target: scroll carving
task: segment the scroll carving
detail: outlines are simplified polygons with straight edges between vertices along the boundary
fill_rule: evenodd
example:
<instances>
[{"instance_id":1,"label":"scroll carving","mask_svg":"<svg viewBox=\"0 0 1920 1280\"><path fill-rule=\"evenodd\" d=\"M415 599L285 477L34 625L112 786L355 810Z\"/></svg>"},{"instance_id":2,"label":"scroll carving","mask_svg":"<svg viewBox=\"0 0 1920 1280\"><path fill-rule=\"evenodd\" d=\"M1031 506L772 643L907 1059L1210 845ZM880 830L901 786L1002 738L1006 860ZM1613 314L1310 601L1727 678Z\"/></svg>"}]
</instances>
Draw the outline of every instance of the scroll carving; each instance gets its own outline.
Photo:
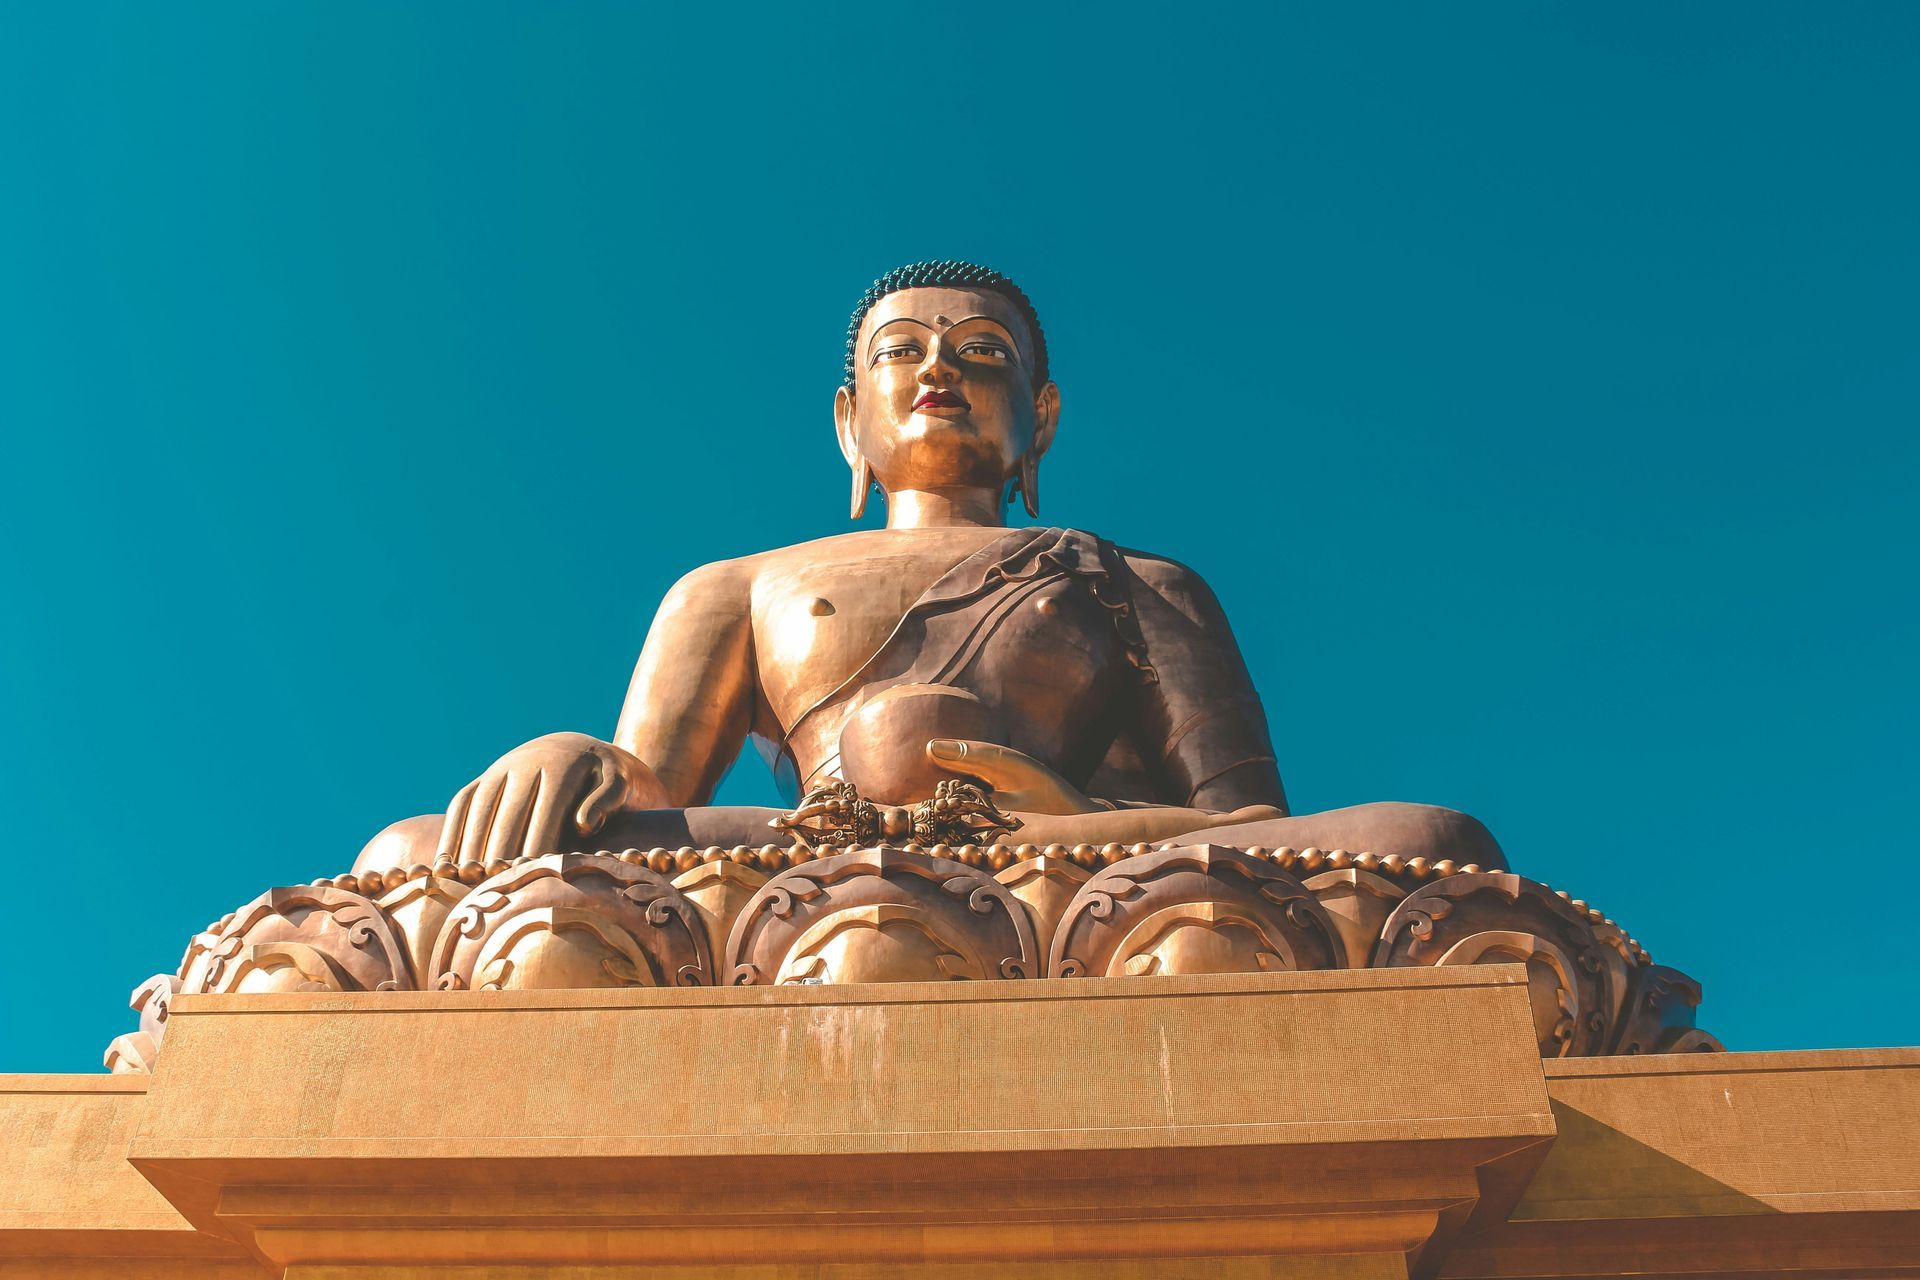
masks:
<instances>
[{"instance_id":1,"label":"scroll carving","mask_svg":"<svg viewBox=\"0 0 1920 1280\"><path fill-rule=\"evenodd\" d=\"M1586 1056L1600 1052L1610 1030L1613 974L1606 959L1607 947L1594 932L1584 914L1540 884L1510 873L1461 874L1431 884L1407 896L1386 920L1372 960L1375 967L1515 963L1526 966L1536 1032L1543 1057Z\"/></svg>"},{"instance_id":2,"label":"scroll carving","mask_svg":"<svg viewBox=\"0 0 1920 1280\"><path fill-rule=\"evenodd\" d=\"M1049 953L1058 924L1072 899L1093 875L1091 871L1067 858L1042 855L1011 865L996 873L995 877L1026 910L1035 934L1038 953Z\"/></svg>"},{"instance_id":3,"label":"scroll carving","mask_svg":"<svg viewBox=\"0 0 1920 1280\"><path fill-rule=\"evenodd\" d=\"M1386 920L1397 903L1406 896L1407 889L1382 875L1353 868L1324 871L1302 882L1326 910L1342 941L1348 967L1367 967L1375 943Z\"/></svg>"},{"instance_id":4,"label":"scroll carving","mask_svg":"<svg viewBox=\"0 0 1920 1280\"><path fill-rule=\"evenodd\" d=\"M1091 878L1066 908L1053 939L1047 972L1051 977L1120 976L1327 969L1344 965L1344 944L1326 910L1299 881L1267 860L1219 846L1193 846L1132 857Z\"/></svg>"},{"instance_id":5,"label":"scroll carving","mask_svg":"<svg viewBox=\"0 0 1920 1280\"><path fill-rule=\"evenodd\" d=\"M532 859L501 871L474 886L444 920L430 957L430 986L440 990L490 990L711 985L714 969L707 934L694 907L662 874L607 854L556 854Z\"/></svg>"},{"instance_id":6,"label":"scroll carving","mask_svg":"<svg viewBox=\"0 0 1920 1280\"><path fill-rule=\"evenodd\" d=\"M728 936L741 911L769 878L764 872L728 859L699 864L675 876L672 882L693 905L707 938L711 955L717 959L725 957Z\"/></svg>"},{"instance_id":7,"label":"scroll carving","mask_svg":"<svg viewBox=\"0 0 1920 1280\"><path fill-rule=\"evenodd\" d=\"M1614 1042L1608 1046L1607 1053L1626 1055L1724 1050L1717 1039L1694 1026L1695 1010L1702 999L1700 985L1685 974L1666 966L1648 965L1639 970Z\"/></svg>"},{"instance_id":8,"label":"scroll carving","mask_svg":"<svg viewBox=\"0 0 1920 1280\"><path fill-rule=\"evenodd\" d=\"M1038 976L1041 958L1026 911L1001 883L961 862L884 847L829 856L773 878L741 910L727 945L727 969L736 985L1010 979Z\"/></svg>"},{"instance_id":9,"label":"scroll carving","mask_svg":"<svg viewBox=\"0 0 1920 1280\"><path fill-rule=\"evenodd\" d=\"M111 1074L150 1074L159 1048L146 1032L136 1031L116 1037L109 1045L103 1057L103 1065Z\"/></svg>"},{"instance_id":10,"label":"scroll carving","mask_svg":"<svg viewBox=\"0 0 1920 1280\"><path fill-rule=\"evenodd\" d=\"M468 887L455 877L429 874L414 877L374 899L399 936L406 954L414 986L426 988L432 949L446 920L468 891Z\"/></svg>"},{"instance_id":11,"label":"scroll carving","mask_svg":"<svg viewBox=\"0 0 1920 1280\"><path fill-rule=\"evenodd\" d=\"M245 906L225 924L183 990L254 993L313 990L364 991L411 989L413 985L406 955L392 927L372 901L356 892L328 887L275 888Z\"/></svg>"},{"instance_id":12,"label":"scroll carving","mask_svg":"<svg viewBox=\"0 0 1920 1280\"><path fill-rule=\"evenodd\" d=\"M181 989L178 976L167 974L155 974L130 994L129 1005L139 1016L139 1030L149 1036L156 1046L163 1040L169 1016L172 997Z\"/></svg>"}]
</instances>

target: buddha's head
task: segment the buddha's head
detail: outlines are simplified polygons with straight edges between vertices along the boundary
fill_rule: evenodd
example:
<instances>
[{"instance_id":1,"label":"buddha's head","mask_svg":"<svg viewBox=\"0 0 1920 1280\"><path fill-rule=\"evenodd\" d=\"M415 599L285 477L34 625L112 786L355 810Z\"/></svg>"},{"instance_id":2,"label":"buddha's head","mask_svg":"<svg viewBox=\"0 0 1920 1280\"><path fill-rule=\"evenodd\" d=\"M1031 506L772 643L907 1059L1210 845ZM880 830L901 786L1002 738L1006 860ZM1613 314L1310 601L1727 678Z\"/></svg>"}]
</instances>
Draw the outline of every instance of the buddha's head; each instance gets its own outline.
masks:
<instances>
[{"instance_id":1,"label":"buddha's head","mask_svg":"<svg viewBox=\"0 0 1920 1280\"><path fill-rule=\"evenodd\" d=\"M1022 493L1029 513L1037 515L1037 467L1052 438L1059 411L1058 390L1049 379L1045 337L1031 303L1017 285L995 271L963 262L923 262L895 269L876 281L861 299L849 328L845 382L835 396L835 416L842 452L853 472L853 513L857 518L875 481L885 491L989 488Z\"/></svg>"}]
</instances>

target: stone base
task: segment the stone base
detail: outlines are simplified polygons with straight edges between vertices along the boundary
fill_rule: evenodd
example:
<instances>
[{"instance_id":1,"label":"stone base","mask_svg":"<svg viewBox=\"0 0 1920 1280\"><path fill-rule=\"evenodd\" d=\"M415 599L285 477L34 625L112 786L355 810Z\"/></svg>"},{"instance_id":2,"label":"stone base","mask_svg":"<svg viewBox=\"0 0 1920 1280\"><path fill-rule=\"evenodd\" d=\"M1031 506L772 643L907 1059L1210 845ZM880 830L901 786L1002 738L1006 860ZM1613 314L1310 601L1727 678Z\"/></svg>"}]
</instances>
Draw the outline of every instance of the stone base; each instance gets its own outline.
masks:
<instances>
[{"instance_id":1,"label":"stone base","mask_svg":"<svg viewBox=\"0 0 1920 1280\"><path fill-rule=\"evenodd\" d=\"M1521 967L1475 967L1045 982L713 989L182 997L172 1005L166 1052L154 1077L0 1077L0 1270L25 1275L376 1277L603 1277L963 1275L1450 1277L1920 1273L1920 1052L1909 1050L1542 1060Z\"/></svg>"}]
</instances>

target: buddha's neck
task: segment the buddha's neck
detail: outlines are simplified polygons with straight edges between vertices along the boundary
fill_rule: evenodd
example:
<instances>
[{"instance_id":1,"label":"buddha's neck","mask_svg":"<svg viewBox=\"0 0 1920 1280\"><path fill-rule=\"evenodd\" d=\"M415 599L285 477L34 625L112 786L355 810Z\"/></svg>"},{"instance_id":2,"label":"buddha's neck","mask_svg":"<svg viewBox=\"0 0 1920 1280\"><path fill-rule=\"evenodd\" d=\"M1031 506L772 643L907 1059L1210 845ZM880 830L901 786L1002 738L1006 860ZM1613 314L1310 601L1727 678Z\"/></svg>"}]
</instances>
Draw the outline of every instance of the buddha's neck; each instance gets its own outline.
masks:
<instances>
[{"instance_id":1,"label":"buddha's neck","mask_svg":"<svg viewBox=\"0 0 1920 1280\"><path fill-rule=\"evenodd\" d=\"M953 487L894 491L886 494L887 514L886 528L892 529L964 527L1001 527L1005 525L1003 493L997 488L987 489Z\"/></svg>"}]
</instances>

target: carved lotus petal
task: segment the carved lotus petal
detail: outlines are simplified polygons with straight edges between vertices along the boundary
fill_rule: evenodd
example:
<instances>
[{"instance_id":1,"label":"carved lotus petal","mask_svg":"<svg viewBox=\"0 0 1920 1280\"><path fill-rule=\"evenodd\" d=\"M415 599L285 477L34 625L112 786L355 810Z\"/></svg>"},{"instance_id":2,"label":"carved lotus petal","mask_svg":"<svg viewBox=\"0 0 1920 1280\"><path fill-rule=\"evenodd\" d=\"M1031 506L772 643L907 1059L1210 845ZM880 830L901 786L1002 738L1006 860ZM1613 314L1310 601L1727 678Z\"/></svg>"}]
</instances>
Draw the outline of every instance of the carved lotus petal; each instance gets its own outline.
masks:
<instances>
[{"instance_id":1,"label":"carved lotus petal","mask_svg":"<svg viewBox=\"0 0 1920 1280\"><path fill-rule=\"evenodd\" d=\"M222 992L274 990L321 990L364 991L412 989L412 969L399 936L373 902L353 891L321 886L276 887L247 904L226 921L183 990Z\"/></svg>"},{"instance_id":2,"label":"carved lotus petal","mask_svg":"<svg viewBox=\"0 0 1920 1280\"><path fill-rule=\"evenodd\" d=\"M1039 952L1026 911L997 880L955 861L883 847L855 851L807 863L806 875L789 872L773 878L739 910L727 947L728 969L734 983L843 983L1005 978L1023 978L1039 971Z\"/></svg>"},{"instance_id":3,"label":"carved lotus petal","mask_svg":"<svg viewBox=\"0 0 1920 1280\"><path fill-rule=\"evenodd\" d=\"M1372 962L1379 967L1504 963L1524 966L1536 1031L1543 1056L1583 1056L1602 1052L1614 1019L1609 976L1600 962L1601 944L1585 914L1539 883L1508 873L1459 874L1427 885L1407 896L1386 919Z\"/></svg>"},{"instance_id":4,"label":"carved lotus petal","mask_svg":"<svg viewBox=\"0 0 1920 1280\"><path fill-rule=\"evenodd\" d=\"M671 882L646 867L606 854L552 854L512 866L482 881L451 914L431 950L428 968L433 986L443 990L524 989L709 984L715 970L708 938L697 911Z\"/></svg>"},{"instance_id":5,"label":"carved lotus petal","mask_svg":"<svg viewBox=\"0 0 1920 1280\"><path fill-rule=\"evenodd\" d=\"M1067 906L1053 935L1048 973L1056 977L1276 971L1341 967L1345 949L1331 918L1299 881L1270 862L1226 847L1196 846L1139 855L1117 863L1091 878Z\"/></svg>"}]
</instances>

